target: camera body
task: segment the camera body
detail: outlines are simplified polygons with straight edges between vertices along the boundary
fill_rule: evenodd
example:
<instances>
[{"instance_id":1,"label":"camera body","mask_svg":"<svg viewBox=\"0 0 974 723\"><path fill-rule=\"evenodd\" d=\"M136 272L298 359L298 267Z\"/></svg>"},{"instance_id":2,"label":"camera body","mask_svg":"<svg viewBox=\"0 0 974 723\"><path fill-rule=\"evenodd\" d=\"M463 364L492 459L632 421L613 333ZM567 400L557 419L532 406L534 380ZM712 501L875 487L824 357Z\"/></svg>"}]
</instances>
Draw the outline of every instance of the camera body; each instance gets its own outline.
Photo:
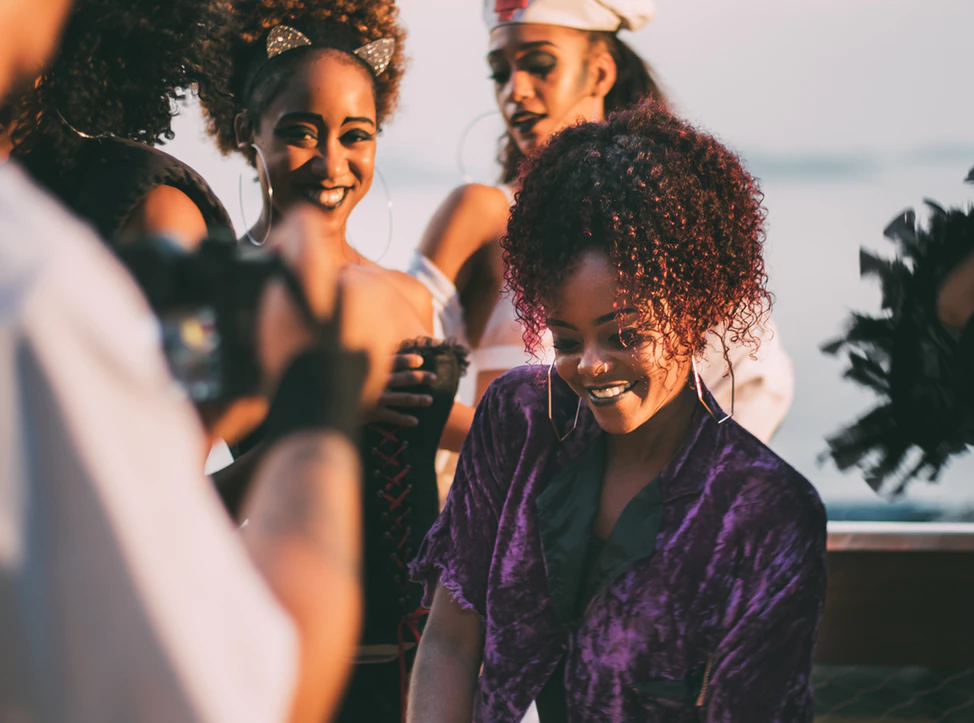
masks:
<instances>
[{"instance_id":1,"label":"camera body","mask_svg":"<svg viewBox=\"0 0 974 723\"><path fill-rule=\"evenodd\" d=\"M260 393L261 374L256 352L256 318L262 292L269 279L283 272L283 265L276 255L242 255L235 240L214 238L205 239L198 250L192 254L165 237L151 237L117 249L118 256L137 281L161 324L164 351L174 377L195 404L222 402Z\"/></svg>"}]
</instances>

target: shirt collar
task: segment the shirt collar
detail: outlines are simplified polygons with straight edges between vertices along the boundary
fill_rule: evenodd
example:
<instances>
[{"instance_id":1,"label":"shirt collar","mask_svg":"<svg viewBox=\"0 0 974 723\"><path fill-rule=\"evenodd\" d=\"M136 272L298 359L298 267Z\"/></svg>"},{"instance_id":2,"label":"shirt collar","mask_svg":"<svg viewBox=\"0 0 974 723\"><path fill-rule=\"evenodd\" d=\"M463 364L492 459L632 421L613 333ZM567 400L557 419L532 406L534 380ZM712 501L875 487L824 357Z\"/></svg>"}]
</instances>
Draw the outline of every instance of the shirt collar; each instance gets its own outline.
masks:
<instances>
[{"instance_id":1,"label":"shirt collar","mask_svg":"<svg viewBox=\"0 0 974 723\"><path fill-rule=\"evenodd\" d=\"M664 504L679 497L702 493L708 477L701 470L710 466L709 460L719 452L724 433L722 428L699 401L694 411L687 437L683 445L658 477ZM573 464L586 453L603 433L587 405L583 403L576 429L562 444L561 457L563 464ZM708 390L703 388L704 399L717 418L723 418L724 413Z\"/></svg>"}]
</instances>

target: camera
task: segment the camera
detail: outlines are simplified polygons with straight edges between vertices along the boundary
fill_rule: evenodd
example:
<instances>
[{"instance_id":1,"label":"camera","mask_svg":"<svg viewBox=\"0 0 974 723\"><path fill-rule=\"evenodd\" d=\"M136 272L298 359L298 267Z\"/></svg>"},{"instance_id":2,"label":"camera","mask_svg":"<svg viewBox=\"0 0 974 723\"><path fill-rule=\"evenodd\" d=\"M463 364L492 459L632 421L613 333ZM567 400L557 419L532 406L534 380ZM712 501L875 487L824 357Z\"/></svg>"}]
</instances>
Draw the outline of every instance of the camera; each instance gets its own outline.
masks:
<instances>
[{"instance_id":1,"label":"camera","mask_svg":"<svg viewBox=\"0 0 974 723\"><path fill-rule=\"evenodd\" d=\"M166 237L150 237L116 249L117 255L137 281L161 324L163 348L172 373L189 398L197 404L227 401L260 393L261 373L256 353L256 315L263 289L270 278L288 273L276 254L242 256L235 239L214 237L206 238L196 252L190 253Z\"/></svg>"}]
</instances>

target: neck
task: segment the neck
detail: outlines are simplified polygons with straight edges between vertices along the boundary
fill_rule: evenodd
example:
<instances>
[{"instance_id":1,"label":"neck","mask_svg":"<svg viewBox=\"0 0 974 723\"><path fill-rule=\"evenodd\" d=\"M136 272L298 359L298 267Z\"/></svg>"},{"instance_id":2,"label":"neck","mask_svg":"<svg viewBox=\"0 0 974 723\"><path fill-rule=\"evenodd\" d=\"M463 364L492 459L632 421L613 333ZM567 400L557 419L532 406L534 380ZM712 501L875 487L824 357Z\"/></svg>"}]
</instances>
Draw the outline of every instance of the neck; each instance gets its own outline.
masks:
<instances>
[{"instance_id":1,"label":"neck","mask_svg":"<svg viewBox=\"0 0 974 723\"><path fill-rule=\"evenodd\" d=\"M672 458L683 444L689 431L698 400L693 389L685 384L682 389L662 406L647 422L632 432L622 435L608 435L609 449L614 456L629 461L637 462Z\"/></svg>"},{"instance_id":2,"label":"neck","mask_svg":"<svg viewBox=\"0 0 974 723\"><path fill-rule=\"evenodd\" d=\"M315 235L327 248L334 266L339 268L348 265L369 265L368 261L348 243L346 233L346 225L344 221L340 225L323 222L315 231ZM252 238L260 243L268 236L268 228L272 232L280 227L283 222L283 216L275 210L269 210L265 205L260 217L249 232Z\"/></svg>"}]
</instances>

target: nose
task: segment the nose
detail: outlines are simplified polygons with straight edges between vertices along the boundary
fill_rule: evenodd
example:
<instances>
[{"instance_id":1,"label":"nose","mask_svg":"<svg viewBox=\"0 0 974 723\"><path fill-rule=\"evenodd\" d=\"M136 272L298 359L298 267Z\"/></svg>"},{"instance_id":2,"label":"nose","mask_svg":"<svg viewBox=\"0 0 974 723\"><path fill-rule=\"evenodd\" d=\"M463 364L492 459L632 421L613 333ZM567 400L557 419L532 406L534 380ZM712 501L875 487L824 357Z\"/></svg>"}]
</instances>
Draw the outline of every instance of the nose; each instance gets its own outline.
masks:
<instances>
[{"instance_id":1,"label":"nose","mask_svg":"<svg viewBox=\"0 0 974 723\"><path fill-rule=\"evenodd\" d=\"M580 376L594 380L610 371L610 360L595 347L589 347L581 354L578 364L577 371Z\"/></svg>"},{"instance_id":2,"label":"nose","mask_svg":"<svg viewBox=\"0 0 974 723\"><path fill-rule=\"evenodd\" d=\"M347 173L349 166L346 150L338 138L325 138L318 146L318 151L315 156L312 168L316 176L323 180L337 180L343 178Z\"/></svg>"},{"instance_id":3,"label":"nose","mask_svg":"<svg viewBox=\"0 0 974 723\"><path fill-rule=\"evenodd\" d=\"M529 73L522 71L513 71L505 88L505 94L509 100L515 104L520 104L535 94Z\"/></svg>"}]
</instances>

